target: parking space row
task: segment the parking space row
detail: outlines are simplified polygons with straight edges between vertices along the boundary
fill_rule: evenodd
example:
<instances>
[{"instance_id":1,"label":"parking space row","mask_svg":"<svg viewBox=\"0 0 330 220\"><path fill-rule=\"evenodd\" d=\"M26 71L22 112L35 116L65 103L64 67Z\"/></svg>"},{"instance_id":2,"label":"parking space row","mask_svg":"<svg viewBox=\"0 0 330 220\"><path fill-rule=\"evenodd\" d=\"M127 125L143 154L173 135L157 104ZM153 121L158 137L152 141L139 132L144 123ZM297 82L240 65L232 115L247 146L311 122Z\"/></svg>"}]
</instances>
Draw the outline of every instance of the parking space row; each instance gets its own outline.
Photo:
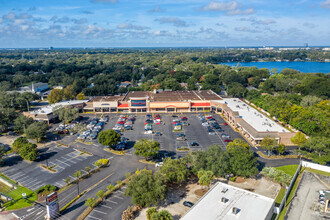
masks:
<instances>
[{"instance_id":1,"label":"parking space row","mask_svg":"<svg viewBox=\"0 0 330 220\"><path fill-rule=\"evenodd\" d=\"M120 219L121 216L116 216L117 214L121 215L122 211L124 211L127 207L128 202L129 204L130 198L124 196L124 189L126 188L124 185L124 187L117 191L108 198L103 201L103 202L93 209L93 211L88 215L86 219L91 220L113 220ZM119 212L118 209L123 209L123 210Z\"/></svg>"}]
</instances>

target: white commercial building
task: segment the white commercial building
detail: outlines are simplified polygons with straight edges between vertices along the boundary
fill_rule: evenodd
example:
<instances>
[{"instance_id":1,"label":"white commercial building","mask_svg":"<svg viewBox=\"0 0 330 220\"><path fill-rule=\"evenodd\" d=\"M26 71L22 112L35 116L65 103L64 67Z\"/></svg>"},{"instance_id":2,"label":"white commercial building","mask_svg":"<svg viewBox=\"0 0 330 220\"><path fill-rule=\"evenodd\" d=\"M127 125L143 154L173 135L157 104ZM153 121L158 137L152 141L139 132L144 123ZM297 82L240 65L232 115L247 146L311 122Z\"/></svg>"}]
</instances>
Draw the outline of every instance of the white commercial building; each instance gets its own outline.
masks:
<instances>
[{"instance_id":1,"label":"white commercial building","mask_svg":"<svg viewBox=\"0 0 330 220\"><path fill-rule=\"evenodd\" d=\"M244 190L224 183L219 182L211 189L180 219L185 220L268 220L272 218L275 203L274 199L273 199Z\"/></svg>"}]
</instances>

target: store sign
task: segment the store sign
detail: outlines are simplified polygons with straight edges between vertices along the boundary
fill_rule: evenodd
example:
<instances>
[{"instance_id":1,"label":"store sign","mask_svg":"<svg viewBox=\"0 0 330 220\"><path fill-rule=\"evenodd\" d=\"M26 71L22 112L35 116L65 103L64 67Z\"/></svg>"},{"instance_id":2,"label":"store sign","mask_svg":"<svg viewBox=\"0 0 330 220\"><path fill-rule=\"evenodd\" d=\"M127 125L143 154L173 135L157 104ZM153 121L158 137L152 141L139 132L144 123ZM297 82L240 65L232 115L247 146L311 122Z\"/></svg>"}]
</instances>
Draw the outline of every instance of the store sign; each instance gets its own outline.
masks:
<instances>
[{"instance_id":1,"label":"store sign","mask_svg":"<svg viewBox=\"0 0 330 220\"><path fill-rule=\"evenodd\" d=\"M46 197L46 203L47 215L48 219L54 219L58 216L59 212L59 207L57 194L58 193L54 192L50 194Z\"/></svg>"},{"instance_id":2,"label":"store sign","mask_svg":"<svg viewBox=\"0 0 330 220\"><path fill-rule=\"evenodd\" d=\"M145 107L146 105L146 100L131 100L131 106L134 107Z\"/></svg>"}]
</instances>

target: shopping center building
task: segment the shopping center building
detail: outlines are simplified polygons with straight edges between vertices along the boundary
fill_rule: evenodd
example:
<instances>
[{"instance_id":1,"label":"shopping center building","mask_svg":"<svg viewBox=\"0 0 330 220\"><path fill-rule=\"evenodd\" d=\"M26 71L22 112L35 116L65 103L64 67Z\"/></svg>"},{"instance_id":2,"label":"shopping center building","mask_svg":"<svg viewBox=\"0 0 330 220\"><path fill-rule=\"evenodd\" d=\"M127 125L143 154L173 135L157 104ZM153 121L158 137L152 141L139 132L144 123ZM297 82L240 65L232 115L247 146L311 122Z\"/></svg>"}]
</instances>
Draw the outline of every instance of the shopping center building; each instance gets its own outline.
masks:
<instances>
[{"instance_id":1,"label":"shopping center building","mask_svg":"<svg viewBox=\"0 0 330 220\"><path fill-rule=\"evenodd\" d=\"M86 104L84 111L88 112L99 113L124 112L130 113L147 112L153 113L156 112L163 113L186 112L196 112L211 111L211 100L222 100L222 98L211 90L203 90L201 91L163 91L159 92L155 91L132 91L123 96L111 96L95 97Z\"/></svg>"}]
</instances>

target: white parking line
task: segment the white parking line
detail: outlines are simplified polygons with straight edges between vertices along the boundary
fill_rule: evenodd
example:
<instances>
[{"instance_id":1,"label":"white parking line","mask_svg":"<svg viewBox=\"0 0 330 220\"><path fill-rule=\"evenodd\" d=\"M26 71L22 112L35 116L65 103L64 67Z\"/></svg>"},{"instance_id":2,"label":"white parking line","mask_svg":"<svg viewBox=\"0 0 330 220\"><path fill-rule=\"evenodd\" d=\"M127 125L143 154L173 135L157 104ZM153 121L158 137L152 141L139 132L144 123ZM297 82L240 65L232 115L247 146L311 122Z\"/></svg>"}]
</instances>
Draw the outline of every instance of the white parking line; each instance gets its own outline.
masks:
<instances>
[{"instance_id":1,"label":"white parking line","mask_svg":"<svg viewBox=\"0 0 330 220\"><path fill-rule=\"evenodd\" d=\"M25 183L22 185L32 185L30 184L34 183L38 181L38 179L33 179L30 181L24 181L20 183Z\"/></svg>"},{"instance_id":2,"label":"white parking line","mask_svg":"<svg viewBox=\"0 0 330 220\"><path fill-rule=\"evenodd\" d=\"M68 166L68 167L72 166L68 164L57 159L56 160L60 163L62 163Z\"/></svg>"},{"instance_id":3,"label":"white parking line","mask_svg":"<svg viewBox=\"0 0 330 220\"><path fill-rule=\"evenodd\" d=\"M102 207L103 207L107 208L112 209L112 207L104 205L99 205Z\"/></svg>"},{"instance_id":4,"label":"white parking line","mask_svg":"<svg viewBox=\"0 0 330 220\"><path fill-rule=\"evenodd\" d=\"M102 220L102 219L94 217L90 215L89 214L88 218L97 219L98 220Z\"/></svg>"},{"instance_id":5,"label":"white parking line","mask_svg":"<svg viewBox=\"0 0 330 220\"><path fill-rule=\"evenodd\" d=\"M108 201L115 204L119 204L118 203L111 200L106 200Z\"/></svg>"},{"instance_id":6,"label":"white parking line","mask_svg":"<svg viewBox=\"0 0 330 220\"><path fill-rule=\"evenodd\" d=\"M113 197L120 199L124 200L122 199L125 199L119 196L115 195L114 195Z\"/></svg>"},{"instance_id":7,"label":"white parking line","mask_svg":"<svg viewBox=\"0 0 330 220\"><path fill-rule=\"evenodd\" d=\"M29 186L29 188L33 188L32 189L38 186L43 182L39 181L35 183L34 184Z\"/></svg>"},{"instance_id":8,"label":"white parking line","mask_svg":"<svg viewBox=\"0 0 330 220\"><path fill-rule=\"evenodd\" d=\"M11 178L19 178L25 175L25 173L19 172L11 176ZM17 175L17 176L16 177L16 175Z\"/></svg>"},{"instance_id":9,"label":"white parking line","mask_svg":"<svg viewBox=\"0 0 330 220\"><path fill-rule=\"evenodd\" d=\"M29 176L26 176L22 178L16 178L17 180L17 182L23 182L30 178Z\"/></svg>"},{"instance_id":10,"label":"white parking line","mask_svg":"<svg viewBox=\"0 0 330 220\"><path fill-rule=\"evenodd\" d=\"M99 211L95 209L92 211L96 212L106 215L107 213L100 211Z\"/></svg>"}]
</instances>

